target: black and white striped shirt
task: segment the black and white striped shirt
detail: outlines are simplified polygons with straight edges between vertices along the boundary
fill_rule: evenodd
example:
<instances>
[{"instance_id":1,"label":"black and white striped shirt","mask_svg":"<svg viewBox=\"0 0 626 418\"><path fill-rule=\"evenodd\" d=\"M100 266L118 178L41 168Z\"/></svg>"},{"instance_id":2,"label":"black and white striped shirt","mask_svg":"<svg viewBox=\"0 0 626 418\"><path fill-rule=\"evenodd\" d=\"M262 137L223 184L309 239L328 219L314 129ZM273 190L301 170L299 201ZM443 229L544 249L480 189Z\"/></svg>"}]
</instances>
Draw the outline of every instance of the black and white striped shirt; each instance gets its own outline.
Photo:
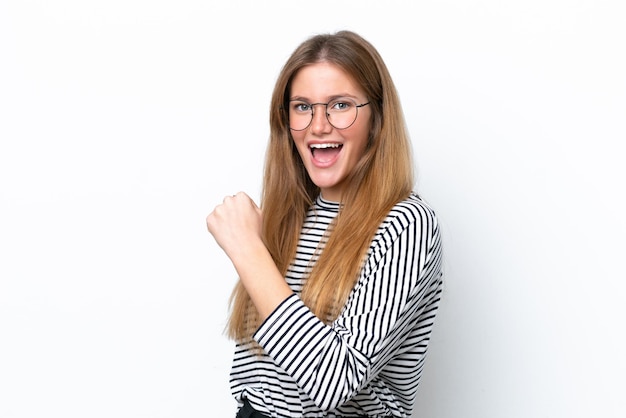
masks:
<instances>
[{"instance_id":1,"label":"black and white striped shirt","mask_svg":"<svg viewBox=\"0 0 626 418\"><path fill-rule=\"evenodd\" d=\"M381 417L407 417L411 414L430 336L442 292L442 256L439 226L434 212L417 195L412 195L392 209L375 234L359 278L338 318L330 325L323 324L303 303L299 296L307 273L317 258L316 249L339 209L338 204L318 198L307 214L298 245L296 258L288 270L286 280L294 292L264 322L253 336L264 350L260 356L245 345L236 345L230 379L232 393L239 404L244 397L259 411L274 417L354 417L358 416Z\"/></svg>"}]
</instances>

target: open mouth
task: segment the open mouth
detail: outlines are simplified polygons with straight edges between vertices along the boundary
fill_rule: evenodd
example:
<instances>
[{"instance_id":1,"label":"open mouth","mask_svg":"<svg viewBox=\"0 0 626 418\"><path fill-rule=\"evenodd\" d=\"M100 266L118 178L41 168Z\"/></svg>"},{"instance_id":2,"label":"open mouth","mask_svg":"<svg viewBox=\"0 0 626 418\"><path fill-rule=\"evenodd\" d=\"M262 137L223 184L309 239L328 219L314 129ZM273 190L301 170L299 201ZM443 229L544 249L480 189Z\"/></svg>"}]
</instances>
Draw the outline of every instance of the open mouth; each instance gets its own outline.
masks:
<instances>
[{"instance_id":1,"label":"open mouth","mask_svg":"<svg viewBox=\"0 0 626 418\"><path fill-rule=\"evenodd\" d=\"M334 159L339 153L343 145L339 143L325 143L323 144L312 144L310 147L311 152L314 159L321 162L328 162Z\"/></svg>"}]
</instances>

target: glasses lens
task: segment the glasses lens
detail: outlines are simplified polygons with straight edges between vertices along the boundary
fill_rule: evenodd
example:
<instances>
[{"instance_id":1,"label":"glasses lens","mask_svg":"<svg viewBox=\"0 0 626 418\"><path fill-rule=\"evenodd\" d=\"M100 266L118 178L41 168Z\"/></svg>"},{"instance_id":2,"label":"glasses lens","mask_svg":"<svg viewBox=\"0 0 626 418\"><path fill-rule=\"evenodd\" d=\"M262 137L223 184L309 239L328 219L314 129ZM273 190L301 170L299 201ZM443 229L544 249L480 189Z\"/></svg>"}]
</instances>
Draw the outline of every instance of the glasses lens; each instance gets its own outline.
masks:
<instances>
[{"instance_id":1,"label":"glasses lens","mask_svg":"<svg viewBox=\"0 0 626 418\"><path fill-rule=\"evenodd\" d=\"M310 125L312 118L313 113L312 106L306 102L298 101L291 101L289 104L289 127L293 130L299 131L306 129Z\"/></svg>"},{"instance_id":2,"label":"glasses lens","mask_svg":"<svg viewBox=\"0 0 626 418\"><path fill-rule=\"evenodd\" d=\"M338 129L345 129L352 125L356 119L358 109L356 103L350 99L342 98L330 102L327 106L327 117L332 126Z\"/></svg>"}]
</instances>

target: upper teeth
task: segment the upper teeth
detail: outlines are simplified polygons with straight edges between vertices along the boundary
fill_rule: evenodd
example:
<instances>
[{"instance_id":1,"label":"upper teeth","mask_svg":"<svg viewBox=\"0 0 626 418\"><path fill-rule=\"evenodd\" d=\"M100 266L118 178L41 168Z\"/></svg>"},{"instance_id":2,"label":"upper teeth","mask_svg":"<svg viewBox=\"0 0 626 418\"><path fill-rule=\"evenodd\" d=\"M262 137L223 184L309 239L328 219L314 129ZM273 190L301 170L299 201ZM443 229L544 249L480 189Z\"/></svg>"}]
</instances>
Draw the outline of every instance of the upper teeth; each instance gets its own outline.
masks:
<instances>
[{"instance_id":1,"label":"upper teeth","mask_svg":"<svg viewBox=\"0 0 626 418\"><path fill-rule=\"evenodd\" d=\"M330 144L313 144L309 147L317 149L332 148L337 148L341 146L342 145L337 143L334 143Z\"/></svg>"}]
</instances>

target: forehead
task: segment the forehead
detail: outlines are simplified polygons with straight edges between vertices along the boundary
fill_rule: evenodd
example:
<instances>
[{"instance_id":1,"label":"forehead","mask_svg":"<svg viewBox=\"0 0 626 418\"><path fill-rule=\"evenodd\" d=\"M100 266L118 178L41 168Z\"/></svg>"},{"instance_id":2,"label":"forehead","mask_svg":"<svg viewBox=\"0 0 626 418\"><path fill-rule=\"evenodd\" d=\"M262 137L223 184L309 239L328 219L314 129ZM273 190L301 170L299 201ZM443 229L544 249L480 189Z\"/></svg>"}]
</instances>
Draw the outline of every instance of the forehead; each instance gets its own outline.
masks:
<instances>
[{"instance_id":1,"label":"forehead","mask_svg":"<svg viewBox=\"0 0 626 418\"><path fill-rule=\"evenodd\" d=\"M327 62L318 62L304 67L297 71L291 83L290 97L295 97L304 98L312 100L325 100L330 97L337 96L349 96L360 97L364 95L364 92L351 76L340 67L335 64Z\"/></svg>"}]
</instances>

